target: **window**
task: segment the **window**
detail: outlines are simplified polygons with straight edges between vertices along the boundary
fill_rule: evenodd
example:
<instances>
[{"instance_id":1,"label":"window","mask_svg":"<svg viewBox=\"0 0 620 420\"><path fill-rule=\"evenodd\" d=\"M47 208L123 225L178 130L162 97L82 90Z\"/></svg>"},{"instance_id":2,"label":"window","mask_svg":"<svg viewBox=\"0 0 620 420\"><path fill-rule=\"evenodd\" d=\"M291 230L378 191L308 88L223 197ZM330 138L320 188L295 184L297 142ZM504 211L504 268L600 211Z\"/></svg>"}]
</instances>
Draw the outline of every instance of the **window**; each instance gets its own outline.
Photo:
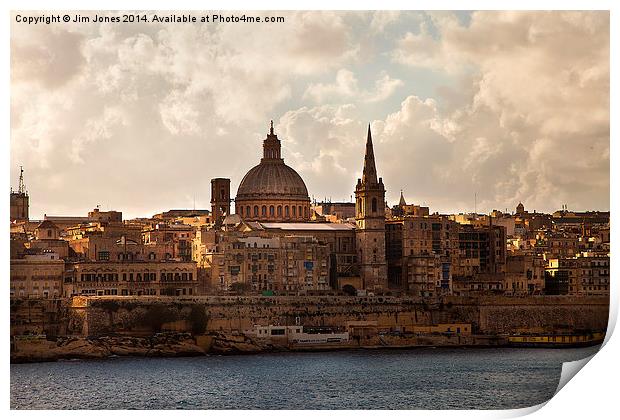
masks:
<instances>
[{"instance_id":1,"label":"window","mask_svg":"<svg viewBox=\"0 0 620 420\"><path fill-rule=\"evenodd\" d=\"M299 206L298 209L298 213L299 217L302 217L302 206Z\"/></svg>"},{"instance_id":2,"label":"window","mask_svg":"<svg viewBox=\"0 0 620 420\"><path fill-rule=\"evenodd\" d=\"M270 206L269 211L269 215L270 217L274 217L274 206Z\"/></svg>"},{"instance_id":3,"label":"window","mask_svg":"<svg viewBox=\"0 0 620 420\"><path fill-rule=\"evenodd\" d=\"M258 213L259 211L258 206L255 205L254 208L254 216L256 217L260 214Z\"/></svg>"},{"instance_id":4,"label":"window","mask_svg":"<svg viewBox=\"0 0 620 420\"><path fill-rule=\"evenodd\" d=\"M296 207L294 206L292 206L292 216L295 217L296 217Z\"/></svg>"},{"instance_id":5,"label":"window","mask_svg":"<svg viewBox=\"0 0 620 420\"><path fill-rule=\"evenodd\" d=\"M282 206L278 206L277 209L277 216L280 217L282 216Z\"/></svg>"},{"instance_id":6,"label":"window","mask_svg":"<svg viewBox=\"0 0 620 420\"><path fill-rule=\"evenodd\" d=\"M249 217L251 216L250 206L246 206L246 216Z\"/></svg>"},{"instance_id":7,"label":"window","mask_svg":"<svg viewBox=\"0 0 620 420\"><path fill-rule=\"evenodd\" d=\"M266 211L266 207L264 204L261 209L261 214L262 216L266 216L267 210Z\"/></svg>"},{"instance_id":8,"label":"window","mask_svg":"<svg viewBox=\"0 0 620 420\"><path fill-rule=\"evenodd\" d=\"M98 253L98 260L107 261L109 261L109 256L110 258L109 251L101 251L99 252Z\"/></svg>"},{"instance_id":9,"label":"window","mask_svg":"<svg viewBox=\"0 0 620 420\"><path fill-rule=\"evenodd\" d=\"M377 212L377 200L376 198L372 198L372 202L371 203L372 209L371 209L373 213L376 212Z\"/></svg>"},{"instance_id":10,"label":"window","mask_svg":"<svg viewBox=\"0 0 620 420\"><path fill-rule=\"evenodd\" d=\"M287 206L285 206L285 217L287 217L288 219L289 215L289 207Z\"/></svg>"},{"instance_id":11,"label":"window","mask_svg":"<svg viewBox=\"0 0 620 420\"><path fill-rule=\"evenodd\" d=\"M304 218L306 218L307 220L308 216L308 208L306 207L304 207Z\"/></svg>"}]
</instances>

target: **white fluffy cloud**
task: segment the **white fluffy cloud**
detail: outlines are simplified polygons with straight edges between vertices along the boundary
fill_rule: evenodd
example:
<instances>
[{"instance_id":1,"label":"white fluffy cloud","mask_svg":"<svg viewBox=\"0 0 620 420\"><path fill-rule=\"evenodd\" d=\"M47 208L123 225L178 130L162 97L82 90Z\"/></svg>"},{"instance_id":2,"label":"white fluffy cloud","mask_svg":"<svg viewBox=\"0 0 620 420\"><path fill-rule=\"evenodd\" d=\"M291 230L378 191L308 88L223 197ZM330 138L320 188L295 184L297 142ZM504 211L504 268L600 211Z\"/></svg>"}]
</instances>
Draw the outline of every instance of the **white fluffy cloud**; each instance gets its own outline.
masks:
<instances>
[{"instance_id":1,"label":"white fluffy cloud","mask_svg":"<svg viewBox=\"0 0 620 420\"><path fill-rule=\"evenodd\" d=\"M318 103L323 103L331 101L341 102L342 100L368 102L380 102L390 97L399 88L403 86L403 81L391 78L386 72L382 72L379 78L375 82L373 90L367 90L360 88L358 80L352 71L346 69L342 69L337 72L335 82L327 84L322 83L310 84L304 93L303 99L308 99Z\"/></svg>"},{"instance_id":2,"label":"white fluffy cloud","mask_svg":"<svg viewBox=\"0 0 620 420\"><path fill-rule=\"evenodd\" d=\"M269 118L274 118L286 161L299 171L315 198L349 199L361 171L367 122L372 120L378 169L388 188L388 201L395 202L402 187L409 202L425 203L438 211L470 211L477 192L479 210L512 207L520 200L533 210L555 210L564 202L577 209L609 208L609 15L605 12L474 12L464 20L452 13L378 12L286 12L286 24L260 25L167 25L163 24L34 26L13 24L11 38L11 166L13 183L20 164L25 166L33 217L49 214L81 214L98 204L124 211L129 216L139 216L174 207L209 206L209 179L216 176L231 177L234 190L246 171L258 161ZM431 84L422 95L420 83Z\"/></svg>"}]
</instances>

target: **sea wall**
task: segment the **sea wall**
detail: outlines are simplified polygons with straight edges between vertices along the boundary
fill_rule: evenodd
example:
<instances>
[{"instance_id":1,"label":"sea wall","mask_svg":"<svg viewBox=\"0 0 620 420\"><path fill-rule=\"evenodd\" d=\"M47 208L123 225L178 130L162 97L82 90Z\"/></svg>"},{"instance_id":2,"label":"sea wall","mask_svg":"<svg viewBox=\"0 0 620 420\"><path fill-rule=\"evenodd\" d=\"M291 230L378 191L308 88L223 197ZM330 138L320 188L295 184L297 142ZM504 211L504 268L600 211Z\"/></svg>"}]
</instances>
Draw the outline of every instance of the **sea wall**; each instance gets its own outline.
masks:
<instances>
[{"instance_id":1,"label":"sea wall","mask_svg":"<svg viewBox=\"0 0 620 420\"><path fill-rule=\"evenodd\" d=\"M196 334L215 332L241 332L252 329L254 325L292 325L298 323L305 326L324 326L344 328L349 321L375 321L378 331L406 331L408 326L447 323L471 323L473 334L508 334L524 332L549 333L579 331L602 331L607 327L609 299L598 297L536 296L530 297L480 297L476 298L448 297L440 299L381 297L349 297L335 296L313 297L75 297L68 307L66 328L69 333L85 336L93 336L109 334L146 335L161 331L190 332Z\"/></svg>"}]
</instances>

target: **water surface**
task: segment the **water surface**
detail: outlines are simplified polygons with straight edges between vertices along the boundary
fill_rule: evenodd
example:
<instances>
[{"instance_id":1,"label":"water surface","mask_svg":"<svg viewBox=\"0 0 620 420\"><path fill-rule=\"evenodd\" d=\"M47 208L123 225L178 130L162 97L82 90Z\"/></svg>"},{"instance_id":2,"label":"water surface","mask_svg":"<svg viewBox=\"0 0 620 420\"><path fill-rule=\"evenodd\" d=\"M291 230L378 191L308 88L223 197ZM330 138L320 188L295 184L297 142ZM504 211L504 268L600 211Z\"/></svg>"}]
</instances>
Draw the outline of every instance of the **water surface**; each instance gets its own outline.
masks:
<instances>
[{"instance_id":1,"label":"water surface","mask_svg":"<svg viewBox=\"0 0 620 420\"><path fill-rule=\"evenodd\" d=\"M476 409L522 408L542 403L553 396L559 381L562 362L581 359L597 351L598 347L575 349L451 349L367 350L309 353L288 353L230 356L211 356L187 358L116 358L101 360L82 360L10 365L11 409Z\"/></svg>"}]
</instances>

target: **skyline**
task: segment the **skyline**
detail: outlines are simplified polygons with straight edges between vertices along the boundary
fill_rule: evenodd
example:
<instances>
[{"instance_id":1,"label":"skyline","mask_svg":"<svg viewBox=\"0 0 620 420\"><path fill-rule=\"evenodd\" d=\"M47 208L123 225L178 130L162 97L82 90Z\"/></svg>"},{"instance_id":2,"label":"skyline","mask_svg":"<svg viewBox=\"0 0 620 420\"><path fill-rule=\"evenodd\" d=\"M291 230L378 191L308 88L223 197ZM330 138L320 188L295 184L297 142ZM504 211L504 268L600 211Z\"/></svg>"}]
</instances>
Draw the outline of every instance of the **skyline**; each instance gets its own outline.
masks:
<instances>
[{"instance_id":1,"label":"skyline","mask_svg":"<svg viewBox=\"0 0 620 420\"><path fill-rule=\"evenodd\" d=\"M148 216L170 208L193 208L209 208L211 177L231 177L233 195L245 171L259 162L262 141L272 118L283 148L284 160L301 174L315 200L349 201L362 168L366 125L372 123L378 174L384 179L388 204L397 204L401 188L408 203L428 205L433 213L473 212L476 193L478 212L513 209L520 200L530 210L553 212L566 203L573 210L609 210L609 16L608 12L495 12L452 13L394 12L305 13L269 12L286 18L286 23L263 26L237 25L206 26L139 24L128 27L109 25L15 26L11 27L11 186L16 187L20 164L24 166L33 217L84 213L98 205L123 212L128 218Z\"/></svg>"}]
</instances>

